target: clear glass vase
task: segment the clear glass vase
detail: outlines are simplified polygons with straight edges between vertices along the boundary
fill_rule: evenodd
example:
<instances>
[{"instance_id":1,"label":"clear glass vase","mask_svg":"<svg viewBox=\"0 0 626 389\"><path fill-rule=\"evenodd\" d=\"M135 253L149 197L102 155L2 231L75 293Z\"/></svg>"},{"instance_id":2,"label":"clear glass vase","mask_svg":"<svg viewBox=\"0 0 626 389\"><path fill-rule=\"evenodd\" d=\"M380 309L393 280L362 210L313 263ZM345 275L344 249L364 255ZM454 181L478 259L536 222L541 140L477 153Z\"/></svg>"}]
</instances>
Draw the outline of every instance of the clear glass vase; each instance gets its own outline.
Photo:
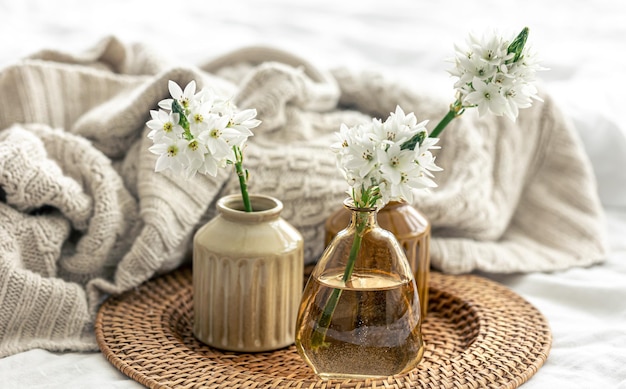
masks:
<instances>
[{"instance_id":1,"label":"clear glass vase","mask_svg":"<svg viewBox=\"0 0 626 389\"><path fill-rule=\"evenodd\" d=\"M430 268L430 248L431 226L427 218L414 206L406 202L392 201L379 210L377 218L380 226L393 233L400 244L404 249L415 278L422 309L422 321L426 318L428 309ZM328 245L338 232L345 228L351 217L349 209L341 206L337 211L330 215L325 222L325 244Z\"/></svg>"},{"instance_id":2,"label":"clear glass vase","mask_svg":"<svg viewBox=\"0 0 626 389\"><path fill-rule=\"evenodd\" d=\"M296 324L296 347L302 357L321 379L372 378L385 377L406 372L415 367L422 358L424 348L421 331L421 313L419 297L414 277L403 249L392 233L378 226L376 208L355 208L348 199L344 204L352 216L347 228L339 232L327 247L314 269L304 290Z\"/></svg>"}]
</instances>

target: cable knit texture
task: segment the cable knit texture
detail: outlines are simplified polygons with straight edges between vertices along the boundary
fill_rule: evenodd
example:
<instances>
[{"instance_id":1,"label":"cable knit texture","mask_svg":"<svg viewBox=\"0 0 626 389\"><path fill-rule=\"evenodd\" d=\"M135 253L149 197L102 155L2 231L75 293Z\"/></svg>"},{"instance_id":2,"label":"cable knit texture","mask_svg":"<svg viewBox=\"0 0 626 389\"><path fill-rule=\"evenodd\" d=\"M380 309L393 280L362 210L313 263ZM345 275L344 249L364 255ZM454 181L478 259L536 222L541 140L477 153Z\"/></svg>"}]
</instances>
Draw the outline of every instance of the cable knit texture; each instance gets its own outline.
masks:
<instances>
[{"instance_id":1,"label":"cable knit texture","mask_svg":"<svg viewBox=\"0 0 626 389\"><path fill-rule=\"evenodd\" d=\"M346 189L329 148L341 123L352 125L388 115L398 105L433 123L445 114L447 103L428 96L428 91L412 91L377 74L319 70L291 54L263 47L244 48L195 67L162 57L138 44L127 45L111 36L84 53L70 54L47 50L0 70L0 331L0 357L37 347L53 350L97 350L92 324L98 305L109 294L120 294L159 274L175 268L189 258L193 232L215 214L214 203L221 195L238 192L237 181L230 172L222 171L214 178L202 176L189 180L168 173L154 174L155 156L148 152L146 121L159 100L168 97L167 79L183 85L195 78L200 87L210 87L234 97L241 108L256 108L262 122L245 150L251 192L275 196L284 202L283 217L300 230L305 239L305 262L313 263L323 250L324 220L342 204ZM480 118L471 110L444 130L437 161L445 170L435 177L440 186L430 194L419 194L414 203L433 223L432 262L437 269L448 273L550 271L600 262L604 256L603 219L591 168L577 135L547 94L544 102L522 111L516 123L497 117Z\"/></svg>"}]
</instances>

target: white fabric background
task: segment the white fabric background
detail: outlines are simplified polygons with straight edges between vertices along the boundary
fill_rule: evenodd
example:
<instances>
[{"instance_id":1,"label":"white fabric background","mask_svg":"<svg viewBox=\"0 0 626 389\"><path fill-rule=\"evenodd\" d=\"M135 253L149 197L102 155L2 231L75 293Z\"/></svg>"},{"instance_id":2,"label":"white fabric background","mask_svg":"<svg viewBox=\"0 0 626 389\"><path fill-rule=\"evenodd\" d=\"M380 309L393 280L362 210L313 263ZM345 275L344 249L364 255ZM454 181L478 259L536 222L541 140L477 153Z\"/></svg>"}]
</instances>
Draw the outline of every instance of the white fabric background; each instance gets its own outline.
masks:
<instances>
[{"instance_id":1,"label":"white fabric background","mask_svg":"<svg viewBox=\"0 0 626 389\"><path fill-rule=\"evenodd\" d=\"M570 117L584 141L598 179L599 194L606 211L611 251L605 264L586 269L572 269L564 272L521 275L484 275L511 288L534 304L549 320L554 337L552 350L546 364L523 388L626 388L626 208L626 125L621 117L626 106L624 70L626 66L626 3L613 0L555 0L499 1L495 0L419 2L408 0L376 1L372 0L264 1L242 0L216 1L171 1L109 0L105 1L45 0L0 1L0 67L38 50L48 48L77 52L90 47L106 35L115 35L126 42L144 42L184 63L198 63L242 46L263 44L288 50L323 68L342 66L380 71L387 76L453 99L452 81L446 73L455 42L463 40L469 31L480 32L493 27L513 34L526 25L531 29L530 42L550 70L540 74L543 83ZM40 349L0 359L0 385L4 388L136 388L141 386L122 375L98 353L51 353Z\"/></svg>"}]
</instances>

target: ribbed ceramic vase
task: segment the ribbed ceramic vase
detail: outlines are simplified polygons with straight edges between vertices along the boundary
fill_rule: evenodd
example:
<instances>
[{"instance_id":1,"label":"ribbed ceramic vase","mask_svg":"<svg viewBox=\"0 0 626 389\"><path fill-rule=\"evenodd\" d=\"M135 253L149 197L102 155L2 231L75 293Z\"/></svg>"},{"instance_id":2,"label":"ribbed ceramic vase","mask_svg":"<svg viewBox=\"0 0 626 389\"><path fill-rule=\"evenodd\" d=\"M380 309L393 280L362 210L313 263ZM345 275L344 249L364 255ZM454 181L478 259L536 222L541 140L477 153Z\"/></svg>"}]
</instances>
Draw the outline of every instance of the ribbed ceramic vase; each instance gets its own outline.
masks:
<instances>
[{"instance_id":1,"label":"ribbed ceramic vase","mask_svg":"<svg viewBox=\"0 0 626 389\"><path fill-rule=\"evenodd\" d=\"M297 320L296 349L321 379L379 378L406 372L415 367L422 358L424 348L421 331L421 315L420 302L415 281L404 251L392 233L377 225L377 211L372 208L356 208L346 201L351 217L346 228L338 233L326 248L311 275L304 290Z\"/></svg>"},{"instance_id":2,"label":"ribbed ceramic vase","mask_svg":"<svg viewBox=\"0 0 626 389\"><path fill-rule=\"evenodd\" d=\"M240 195L222 197L217 203L218 215L199 230L194 237L193 266L194 319L193 332L198 339L209 346L225 350L244 352L256 352L274 350L291 345L294 341L295 322L302 290L303 258L303 238L296 229L279 216L284 205L273 197L254 195L249 196L254 212L245 212Z\"/></svg>"},{"instance_id":3,"label":"ribbed ceramic vase","mask_svg":"<svg viewBox=\"0 0 626 389\"><path fill-rule=\"evenodd\" d=\"M415 278L421 303L422 319L427 315L429 298L428 291L430 268L430 244L431 228L430 223L424 215L413 206L405 202L391 202L379 210L377 219L380 227L392 232L404 249ZM350 220L351 215L348 209L343 207L334 212L325 222L325 244L329 244L336 234L346 226Z\"/></svg>"}]
</instances>

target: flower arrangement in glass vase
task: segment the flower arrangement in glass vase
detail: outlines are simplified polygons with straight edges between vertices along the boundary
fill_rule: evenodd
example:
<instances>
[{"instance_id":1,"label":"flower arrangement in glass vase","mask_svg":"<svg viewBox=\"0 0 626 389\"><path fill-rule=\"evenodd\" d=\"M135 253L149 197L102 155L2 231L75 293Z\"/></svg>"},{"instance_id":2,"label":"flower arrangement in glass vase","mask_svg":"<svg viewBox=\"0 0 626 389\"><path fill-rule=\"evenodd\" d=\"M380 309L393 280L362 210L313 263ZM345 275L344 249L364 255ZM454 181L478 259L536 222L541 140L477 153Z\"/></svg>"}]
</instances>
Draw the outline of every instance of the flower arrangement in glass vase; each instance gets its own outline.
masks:
<instances>
[{"instance_id":1,"label":"flower arrangement in glass vase","mask_svg":"<svg viewBox=\"0 0 626 389\"><path fill-rule=\"evenodd\" d=\"M413 113L406 114L398 107L384 122L375 118L369 123L350 127L342 125L338 134L338 142L332 145L339 167L350 187L345 205L351 212L352 221L348 228L337 234L316 265L306 285L298 316L296 342L297 350L321 378L381 377L403 372L411 368L421 359L423 348L420 325L420 304L413 275L403 250L391 232L379 227L376 220L377 210L391 200L412 199L413 189L425 189L435 186L431 172L440 170L431 151L439 139L429 137L424 122L419 122Z\"/></svg>"},{"instance_id":2,"label":"flower arrangement in glass vase","mask_svg":"<svg viewBox=\"0 0 626 389\"><path fill-rule=\"evenodd\" d=\"M147 136L154 142L149 150L158 155L155 166L157 173L168 169L190 179L199 173L216 176L219 169L232 165L238 178L241 195L229 195L219 198L216 204L218 214L195 233L193 241L193 297L194 308L193 331L196 338L210 346L226 350L247 352L273 350L293 344L296 313L299 306L304 259L303 238L297 230L280 216L283 206L281 200L268 196L248 194L248 172L243 166L243 149L254 128L260 124L254 109L238 110L232 100L224 98L206 88L196 93L196 84L193 80L183 88L170 80L167 86L172 97L158 102L159 110L150 111L151 119L146 124L151 130ZM265 293L266 285L273 285L273 293ZM269 306L276 307L271 313L266 310Z\"/></svg>"},{"instance_id":3,"label":"flower arrangement in glass vase","mask_svg":"<svg viewBox=\"0 0 626 389\"><path fill-rule=\"evenodd\" d=\"M337 165L347 182L349 198L343 203L351 215L351 222L330 241L307 282L298 314L296 344L299 353L322 379L383 377L408 371L420 361L423 353L420 307L414 276L404 253L393 234L377 225L377 211L391 201L412 202L414 191L436 187L432 173L440 170L431 151L437 148L438 136L450 122L469 108L477 108L480 116L489 113L515 120L520 108L530 107L533 99L540 100L533 84L535 72L540 69L526 44L529 29L525 28L510 42L497 34L485 35L481 40L471 35L465 48L457 47L455 66L450 72L456 78L456 99L451 105L448 113L429 134L426 128L427 121L418 122L414 113L405 114L399 106L384 122L375 118L369 123L349 127L342 123L337 135L339 140L330 147L336 153Z\"/></svg>"}]
</instances>

